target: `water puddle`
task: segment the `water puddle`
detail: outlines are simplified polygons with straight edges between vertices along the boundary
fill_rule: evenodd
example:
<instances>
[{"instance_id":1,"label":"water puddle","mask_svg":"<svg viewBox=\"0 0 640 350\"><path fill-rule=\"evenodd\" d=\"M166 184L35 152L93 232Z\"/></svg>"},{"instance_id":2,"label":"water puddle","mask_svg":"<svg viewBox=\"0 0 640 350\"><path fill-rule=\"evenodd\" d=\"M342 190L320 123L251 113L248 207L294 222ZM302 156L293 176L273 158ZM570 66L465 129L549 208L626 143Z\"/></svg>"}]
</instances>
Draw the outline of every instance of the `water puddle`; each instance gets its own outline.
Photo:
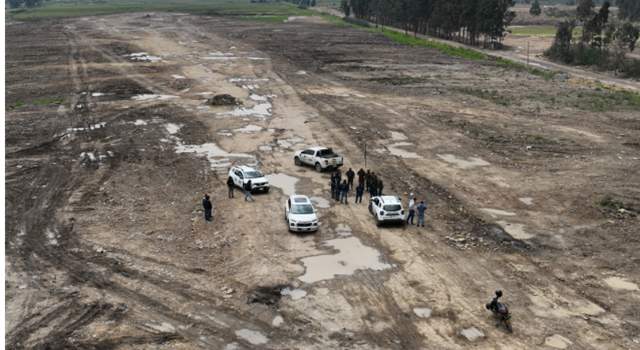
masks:
<instances>
[{"instance_id":1,"label":"water puddle","mask_svg":"<svg viewBox=\"0 0 640 350\"><path fill-rule=\"evenodd\" d=\"M182 126L182 125L177 124L173 123L167 123L166 125L165 123L165 128L170 135L175 135L179 131Z\"/></svg>"},{"instance_id":2,"label":"water puddle","mask_svg":"<svg viewBox=\"0 0 640 350\"><path fill-rule=\"evenodd\" d=\"M233 83L260 82L265 82L270 80L266 78L231 78L227 80Z\"/></svg>"},{"instance_id":3,"label":"water puddle","mask_svg":"<svg viewBox=\"0 0 640 350\"><path fill-rule=\"evenodd\" d=\"M233 111L219 113L216 115L222 116L245 117L249 117L266 118L272 116L272 104L267 96L253 95L252 96L264 97L264 100L253 100L258 102L251 107L239 106L232 110Z\"/></svg>"},{"instance_id":4,"label":"water puddle","mask_svg":"<svg viewBox=\"0 0 640 350\"><path fill-rule=\"evenodd\" d=\"M391 265L380 261L380 253L374 248L363 245L359 239L355 237L336 239L324 242L323 244L331 248L338 250L338 254L312 256L301 259L306 269L305 274L297 278L306 283L313 283L324 280L332 279L339 275L352 275L358 270L368 269L376 271L380 271L391 268Z\"/></svg>"},{"instance_id":5,"label":"water puddle","mask_svg":"<svg viewBox=\"0 0 640 350\"><path fill-rule=\"evenodd\" d=\"M467 339L468 341L473 342L477 340L485 337L485 334L481 331L475 327L469 327L471 328L462 329L464 330L460 331L460 335L461 335Z\"/></svg>"},{"instance_id":6,"label":"water puddle","mask_svg":"<svg viewBox=\"0 0 640 350\"><path fill-rule=\"evenodd\" d=\"M263 128L259 126L250 124L241 128L235 129L233 130L240 133L254 133L262 131Z\"/></svg>"},{"instance_id":7,"label":"water puddle","mask_svg":"<svg viewBox=\"0 0 640 350\"><path fill-rule=\"evenodd\" d=\"M239 344L235 342L231 343L230 343L225 346L224 350L239 350L240 348Z\"/></svg>"},{"instance_id":8,"label":"water puddle","mask_svg":"<svg viewBox=\"0 0 640 350\"><path fill-rule=\"evenodd\" d=\"M304 138L296 136L293 136L293 137L285 139L278 139L277 142L278 146L282 148L290 149L297 145L302 143L304 142Z\"/></svg>"},{"instance_id":9,"label":"water puddle","mask_svg":"<svg viewBox=\"0 0 640 350\"><path fill-rule=\"evenodd\" d=\"M299 300L305 297L306 297L307 293L305 290L299 289L295 289L285 288L280 291L281 295L286 296L290 296L292 300Z\"/></svg>"},{"instance_id":10,"label":"water puddle","mask_svg":"<svg viewBox=\"0 0 640 350\"><path fill-rule=\"evenodd\" d=\"M348 237L352 235L352 230L349 225L343 224L338 224L336 228L335 229L336 234L341 237Z\"/></svg>"},{"instance_id":11,"label":"water puddle","mask_svg":"<svg viewBox=\"0 0 640 350\"><path fill-rule=\"evenodd\" d=\"M284 323L284 318L282 316L278 315L272 320L272 326L274 327L278 327Z\"/></svg>"},{"instance_id":12,"label":"water puddle","mask_svg":"<svg viewBox=\"0 0 640 350\"><path fill-rule=\"evenodd\" d=\"M636 291L640 290L638 285L623 278L619 277L609 277L604 280L607 285L613 289L617 290L632 291Z\"/></svg>"},{"instance_id":13,"label":"water puddle","mask_svg":"<svg viewBox=\"0 0 640 350\"><path fill-rule=\"evenodd\" d=\"M127 57L132 61L145 62L155 62L163 60L159 57L150 55L148 53L144 52L140 52L138 53L132 53L128 55L124 56Z\"/></svg>"},{"instance_id":14,"label":"water puddle","mask_svg":"<svg viewBox=\"0 0 640 350\"><path fill-rule=\"evenodd\" d=\"M254 345L260 345L265 344L270 340L260 332L248 329L241 329L234 332L239 337Z\"/></svg>"},{"instance_id":15,"label":"water puddle","mask_svg":"<svg viewBox=\"0 0 640 350\"><path fill-rule=\"evenodd\" d=\"M391 131L391 139L395 141L405 141L408 139L406 135L404 133L396 131Z\"/></svg>"},{"instance_id":16,"label":"water puddle","mask_svg":"<svg viewBox=\"0 0 640 350\"><path fill-rule=\"evenodd\" d=\"M519 201L529 206L533 205L533 198L529 197L521 197L523 198L519 198Z\"/></svg>"},{"instance_id":17,"label":"water puddle","mask_svg":"<svg viewBox=\"0 0 640 350\"><path fill-rule=\"evenodd\" d=\"M491 164L479 158L475 157L469 157L468 160L463 159L451 154L443 154L445 155L438 154L437 156L441 159L448 163L453 164L457 166L462 169L469 169L477 167L487 166Z\"/></svg>"},{"instance_id":18,"label":"water puddle","mask_svg":"<svg viewBox=\"0 0 640 350\"><path fill-rule=\"evenodd\" d=\"M421 156L416 153L402 149L402 148L399 147L416 147L412 144L407 142L398 142L387 146L387 148L390 154L403 158L408 159L415 159L422 158Z\"/></svg>"},{"instance_id":19,"label":"water puddle","mask_svg":"<svg viewBox=\"0 0 640 350\"><path fill-rule=\"evenodd\" d=\"M320 208L325 209L330 208L330 201L324 198L320 197L310 197L310 200L314 203L317 208Z\"/></svg>"},{"instance_id":20,"label":"water puddle","mask_svg":"<svg viewBox=\"0 0 640 350\"><path fill-rule=\"evenodd\" d=\"M499 216L514 216L517 214L515 213L506 211L498 209L486 208L481 208L480 210L488 214L494 218L498 217Z\"/></svg>"},{"instance_id":21,"label":"water puddle","mask_svg":"<svg viewBox=\"0 0 640 350\"><path fill-rule=\"evenodd\" d=\"M285 195L288 196L295 194L295 187L299 179L295 177L286 174L280 173L273 174L267 175L270 185L280 188Z\"/></svg>"},{"instance_id":22,"label":"water puddle","mask_svg":"<svg viewBox=\"0 0 640 350\"><path fill-rule=\"evenodd\" d=\"M141 126L149 124L145 121L140 119L138 119L132 123L134 124L132 125Z\"/></svg>"},{"instance_id":23,"label":"water puddle","mask_svg":"<svg viewBox=\"0 0 640 350\"><path fill-rule=\"evenodd\" d=\"M136 95L131 98L132 100L141 101L161 100L159 101L174 99L178 97L174 95L170 95L150 94L139 94L141 95Z\"/></svg>"},{"instance_id":24,"label":"water puddle","mask_svg":"<svg viewBox=\"0 0 640 350\"><path fill-rule=\"evenodd\" d=\"M194 153L200 156L205 156L209 161L211 169L215 171L226 171L232 164L235 161L251 166L257 164L257 160L253 155L240 153L230 153L222 149L216 143L207 143L200 145L185 145L180 143L176 145L175 149L176 153Z\"/></svg>"},{"instance_id":25,"label":"water puddle","mask_svg":"<svg viewBox=\"0 0 640 350\"><path fill-rule=\"evenodd\" d=\"M523 224L515 223L511 223L504 221L497 221L498 224L503 227L506 232L514 238L520 240L526 240L535 237L535 235L530 234L525 231Z\"/></svg>"},{"instance_id":26,"label":"water puddle","mask_svg":"<svg viewBox=\"0 0 640 350\"><path fill-rule=\"evenodd\" d=\"M569 347L569 346L573 344L573 342L566 338L558 334L555 334L545 339L545 345L556 349L565 349Z\"/></svg>"},{"instance_id":27,"label":"water puddle","mask_svg":"<svg viewBox=\"0 0 640 350\"><path fill-rule=\"evenodd\" d=\"M46 235L48 240L48 244L53 246L57 246L58 244L58 233L50 229L47 229L45 232Z\"/></svg>"},{"instance_id":28,"label":"water puddle","mask_svg":"<svg viewBox=\"0 0 640 350\"><path fill-rule=\"evenodd\" d=\"M171 333L176 331L175 327L169 323L165 322L160 323L162 324L155 324L147 323L146 326L159 332Z\"/></svg>"},{"instance_id":29,"label":"water puddle","mask_svg":"<svg viewBox=\"0 0 640 350\"><path fill-rule=\"evenodd\" d=\"M175 74L171 76L173 77L172 78L176 79L177 80L186 79L186 77L181 75L177 75Z\"/></svg>"},{"instance_id":30,"label":"water puddle","mask_svg":"<svg viewBox=\"0 0 640 350\"><path fill-rule=\"evenodd\" d=\"M258 148L259 151L266 152L271 152L273 151L273 147L270 145L260 145Z\"/></svg>"},{"instance_id":31,"label":"water puddle","mask_svg":"<svg viewBox=\"0 0 640 350\"><path fill-rule=\"evenodd\" d=\"M432 310L429 308L414 308L413 310L414 314L420 318L430 318L432 313Z\"/></svg>"},{"instance_id":32,"label":"water puddle","mask_svg":"<svg viewBox=\"0 0 640 350\"><path fill-rule=\"evenodd\" d=\"M96 124L90 125L86 127L69 128L68 127L67 132L79 132L95 130L103 128L108 124L106 122L102 122Z\"/></svg>"},{"instance_id":33,"label":"water puddle","mask_svg":"<svg viewBox=\"0 0 640 350\"><path fill-rule=\"evenodd\" d=\"M168 123L164 125L166 130L170 135L169 138L176 143L175 150L176 153L194 153L199 156L205 156L209 162L210 166L213 171L226 171L235 161L250 165L256 165L257 163L255 156L249 154L239 153L230 153L224 150L214 143L207 143L199 145L188 145L183 143L178 137L174 136L180 129L182 125L172 123ZM169 140L163 139L160 140L164 142Z\"/></svg>"}]
</instances>

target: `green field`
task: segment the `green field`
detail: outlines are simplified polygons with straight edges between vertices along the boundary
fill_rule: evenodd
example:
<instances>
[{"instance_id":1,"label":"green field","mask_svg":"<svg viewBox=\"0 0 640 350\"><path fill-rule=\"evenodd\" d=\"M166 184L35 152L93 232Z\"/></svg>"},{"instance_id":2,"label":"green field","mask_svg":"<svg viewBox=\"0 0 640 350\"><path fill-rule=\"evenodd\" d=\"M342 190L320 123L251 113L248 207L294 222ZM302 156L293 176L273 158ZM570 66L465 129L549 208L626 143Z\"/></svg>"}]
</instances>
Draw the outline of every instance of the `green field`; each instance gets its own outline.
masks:
<instances>
[{"instance_id":1,"label":"green field","mask_svg":"<svg viewBox=\"0 0 640 350\"><path fill-rule=\"evenodd\" d=\"M509 28L512 35L525 36L552 37L554 37L556 32L556 27L551 25L533 25L529 26L514 26ZM576 27L573 34L575 38L581 35L582 31L581 27Z\"/></svg>"},{"instance_id":2,"label":"green field","mask_svg":"<svg viewBox=\"0 0 640 350\"><path fill-rule=\"evenodd\" d=\"M248 0L121 0L116 0L76 1L55 0L46 2L40 8L9 10L7 14L13 20L34 20L52 18L72 17L113 14L122 13L162 11L167 12L181 12L198 14L219 15L259 16L258 20L278 21L285 16L298 15L309 15L313 13L311 10L301 9L290 3L283 2L267 3L252 3Z\"/></svg>"}]
</instances>

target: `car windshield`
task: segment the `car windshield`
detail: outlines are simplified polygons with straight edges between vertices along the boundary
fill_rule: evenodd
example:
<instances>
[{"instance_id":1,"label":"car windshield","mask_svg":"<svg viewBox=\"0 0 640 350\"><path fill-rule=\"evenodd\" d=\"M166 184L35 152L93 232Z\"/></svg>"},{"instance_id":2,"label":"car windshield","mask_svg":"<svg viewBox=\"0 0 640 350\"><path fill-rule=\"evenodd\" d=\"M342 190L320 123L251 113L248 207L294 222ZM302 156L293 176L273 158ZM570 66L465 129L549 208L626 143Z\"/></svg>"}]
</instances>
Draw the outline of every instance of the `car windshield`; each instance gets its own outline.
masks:
<instances>
[{"instance_id":1,"label":"car windshield","mask_svg":"<svg viewBox=\"0 0 640 350\"><path fill-rule=\"evenodd\" d=\"M336 156L336 155L331 148L326 149L320 150L319 150L317 154L320 157L331 157Z\"/></svg>"},{"instance_id":2,"label":"car windshield","mask_svg":"<svg viewBox=\"0 0 640 350\"><path fill-rule=\"evenodd\" d=\"M262 177L264 176L258 171L247 171L246 173L245 171L246 178L250 179Z\"/></svg>"},{"instance_id":3,"label":"car windshield","mask_svg":"<svg viewBox=\"0 0 640 350\"><path fill-rule=\"evenodd\" d=\"M386 211L397 211L401 210L401 206L399 204L396 204L392 205L386 205L382 208Z\"/></svg>"},{"instance_id":4,"label":"car windshield","mask_svg":"<svg viewBox=\"0 0 640 350\"><path fill-rule=\"evenodd\" d=\"M291 213L296 214L313 214L314 212L312 205L308 204L296 204L298 205L293 205L291 209Z\"/></svg>"}]
</instances>

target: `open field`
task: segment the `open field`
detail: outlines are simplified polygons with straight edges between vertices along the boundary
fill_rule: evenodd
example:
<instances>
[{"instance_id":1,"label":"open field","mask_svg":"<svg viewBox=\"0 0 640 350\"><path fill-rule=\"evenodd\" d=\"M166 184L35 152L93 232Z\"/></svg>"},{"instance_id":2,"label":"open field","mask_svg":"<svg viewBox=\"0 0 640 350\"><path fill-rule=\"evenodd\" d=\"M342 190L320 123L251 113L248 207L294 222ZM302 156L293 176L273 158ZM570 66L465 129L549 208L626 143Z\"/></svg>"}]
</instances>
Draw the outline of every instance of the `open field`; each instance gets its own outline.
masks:
<instances>
[{"instance_id":1,"label":"open field","mask_svg":"<svg viewBox=\"0 0 640 350\"><path fill-rule=\"evenodd\" d=\"M640 347L640 140L639 95L579 79L540 76L498 61L450 54L438 47L393 41L393 36L332 23L320 17L295 17L286 22L146 12L12 23L7 26L6 201L7 344L10 349L539 349L634 349ZM377 227L364 205L339 205L328 198L329 174L293 166L292 151L313 144L333 146L353 169L363 167L366 146L368 167L383 177L387 194L415 193L429 203L426 228ZM257 163L275 185L270 193L255 195L256 203L244 202L240 194L228 200L225 171L230 163ZM314 196L323 225L316 235L290 235L283 220L283 201L291 191ZM483 306L500 287L513 314L514 334L499 329ZM242 106L208 106L205 98L225 92L242 100ZM212 195L215 207L213 224L203 221L199 200L206 191ZM470 342L461 332L474 327L484 335ZM287 15L259 10L235 15ZM335 276L327 266L344 271Z\"/></svg>"}]
</instances>

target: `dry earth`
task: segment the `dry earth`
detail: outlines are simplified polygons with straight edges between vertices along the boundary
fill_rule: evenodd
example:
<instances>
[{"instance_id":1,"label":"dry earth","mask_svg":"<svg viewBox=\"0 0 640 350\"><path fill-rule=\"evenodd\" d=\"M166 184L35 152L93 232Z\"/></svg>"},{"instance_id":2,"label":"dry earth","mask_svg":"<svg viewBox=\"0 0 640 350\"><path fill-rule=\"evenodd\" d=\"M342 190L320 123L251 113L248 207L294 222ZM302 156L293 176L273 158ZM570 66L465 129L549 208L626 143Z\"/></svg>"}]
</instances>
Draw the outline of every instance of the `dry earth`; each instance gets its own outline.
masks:
<instances>
[{"instance_id":1,"label":"dry earth","mask_svg":"<svg viewBox=\"0 0 640 350\"><path fill-rule=\"evenodd\" d=\"M579 80L551 81L491 64L450 58L430 49L400 46L377 34L301 19L275 24L173 14L135 14L46 22L7 25L6 205L7 343L10 349L266 349L531 349L535 348L640 349L640 263L638 230L640 206L640 120L637 103ZM427 228L376 227L364 205L339 205L328 200L328 174L293 166L292 151L313 143L332 146L346 157L347 167L361 168L366 144L369 167L384 178L387 192L403 196L412 191L429 203ZM230 163L257 163L277 187L252 203L226 198L225 170ZM316 197L323 227L315 236L289 234L281 216L285 196L293 191ZM499 287L513 312L514 334L499 329L483 305ZM242 106L213 107L203 104L207 96L226 92L244 101ZM204 223L199 202L204 191L213 194L215 222ZM471 341L460 334L473 326L484 335Z\"/></svg>"}]
</instances>

